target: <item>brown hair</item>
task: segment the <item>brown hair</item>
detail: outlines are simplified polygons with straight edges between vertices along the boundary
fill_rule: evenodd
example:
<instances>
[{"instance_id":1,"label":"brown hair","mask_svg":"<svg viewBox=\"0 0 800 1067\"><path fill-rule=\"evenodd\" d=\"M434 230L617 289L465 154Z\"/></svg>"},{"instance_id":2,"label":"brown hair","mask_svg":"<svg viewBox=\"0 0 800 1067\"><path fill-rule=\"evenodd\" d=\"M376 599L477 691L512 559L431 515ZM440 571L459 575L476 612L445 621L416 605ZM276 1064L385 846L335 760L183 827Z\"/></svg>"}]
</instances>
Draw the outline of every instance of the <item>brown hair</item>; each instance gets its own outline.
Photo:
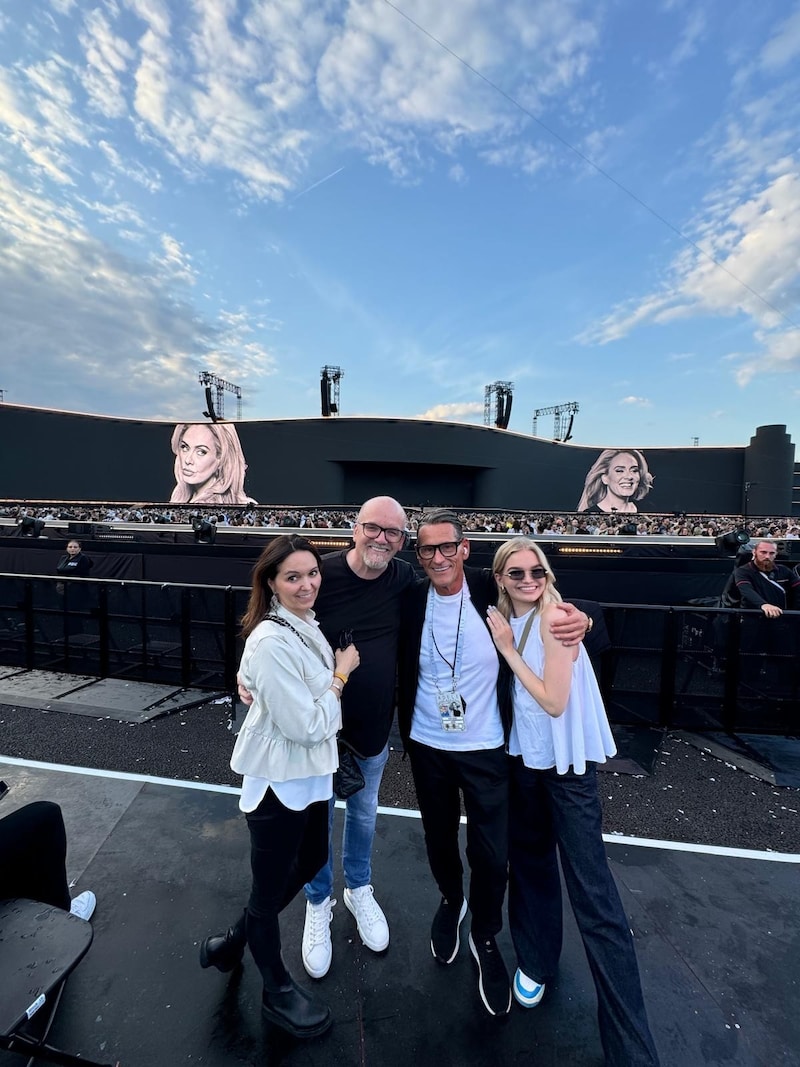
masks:
<instances>
[{"instance_id":1,"label":"brown hair","mask_svg":"<svg viewBox=\"0 0 800 1067\"><path fill-rule=\"evenodd\" d=\"M321 570L322 561L319 551L304 537L297 535L279 535L270 542L261 554L253 569L252 586L247 608L241 620L242 635L245 639L265 617L269 611L273 595L269 582L275 579L282 563L294 552L305 551L313 554Z\"/></svg>"}]
</instances>

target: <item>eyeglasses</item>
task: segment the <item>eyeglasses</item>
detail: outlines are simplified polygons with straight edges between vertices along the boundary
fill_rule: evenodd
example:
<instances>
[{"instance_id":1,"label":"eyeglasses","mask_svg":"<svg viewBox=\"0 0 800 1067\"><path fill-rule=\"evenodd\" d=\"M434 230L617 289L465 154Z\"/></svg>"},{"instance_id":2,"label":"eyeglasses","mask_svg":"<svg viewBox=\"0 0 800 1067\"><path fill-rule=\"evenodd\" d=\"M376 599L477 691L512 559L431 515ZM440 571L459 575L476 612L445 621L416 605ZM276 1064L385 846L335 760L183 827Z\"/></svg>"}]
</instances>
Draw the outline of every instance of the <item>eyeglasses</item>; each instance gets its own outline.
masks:
<instances>
[{"instance_id":1,"label":"eyeglasses","mask_svg":"<svg viewBox=\"0 0 800 1067\"><path fill-rule=\"evenodd\" d=\"M436 544L416 545L416 552L419 558L425 560L432 560L438 550L444 558L451 558L455 556L461 542L453 541Z\"/></svg>"},{"instance_id":2,"label":"eyeglasses","mask_svg":"<svg viewBox=\"0 0 800 1067\"><path fill-rule=\"evenodd\" d=\"M532 580L539 580L545 578L548 572L543 566L535 566L527 571L522 568L511 568L503 575L513 581L519 581L524 580L527 572Z\"/></svg>"},{"instance_id":3,"label":"eyeglasses","mask_svg":"<svg viewBox=\"0 0 800 1067\"><path fill-rule=\"evenodd\" d=\"M382 532L387 542L392 543L398 543L404 539L405 535L405 531L397 528L386 528L371 522L357 522L356 525L361 525L363 531L366 537L370 539L376 539Z\"/></svg>"}]
</instances>

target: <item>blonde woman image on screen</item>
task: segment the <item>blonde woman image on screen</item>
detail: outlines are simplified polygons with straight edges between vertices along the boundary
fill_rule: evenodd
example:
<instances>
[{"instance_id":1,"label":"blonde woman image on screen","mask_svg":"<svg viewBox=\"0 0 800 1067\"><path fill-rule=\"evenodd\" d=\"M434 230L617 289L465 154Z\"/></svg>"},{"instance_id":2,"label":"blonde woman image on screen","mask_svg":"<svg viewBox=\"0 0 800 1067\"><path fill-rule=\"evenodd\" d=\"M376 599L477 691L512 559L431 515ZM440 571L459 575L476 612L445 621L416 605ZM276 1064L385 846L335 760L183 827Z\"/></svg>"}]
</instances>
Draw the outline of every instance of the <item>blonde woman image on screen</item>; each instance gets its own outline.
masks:
<instances>
[{"instance_id":1,"label":"blonde woman image on screen","mask_svg":"<svg viewBox=\"0 0 800 1067\"><path fill-rule=\"evenodd\" d=\"M176 485L170 498L170 503L211 504L250 504L257 503L244 491L244 481L247 467L236 429L232 424L216 422L209 424L177 424L172 436L171 447L175 457L174 469Z\"/></svg>"},{"instance_id":2,"label":"blonde woman image on screen","mask_svg":"<svg viewBox=\"0 0 800 1067\"><path fill-rule=\"evenodd\" d=\"M643 453L636 449L605 449L587 473L583 492L576 510L580 512L637 512L636 502L642 500L652 488L654 479L650 473Z\"/></svg>"}]
</instances>

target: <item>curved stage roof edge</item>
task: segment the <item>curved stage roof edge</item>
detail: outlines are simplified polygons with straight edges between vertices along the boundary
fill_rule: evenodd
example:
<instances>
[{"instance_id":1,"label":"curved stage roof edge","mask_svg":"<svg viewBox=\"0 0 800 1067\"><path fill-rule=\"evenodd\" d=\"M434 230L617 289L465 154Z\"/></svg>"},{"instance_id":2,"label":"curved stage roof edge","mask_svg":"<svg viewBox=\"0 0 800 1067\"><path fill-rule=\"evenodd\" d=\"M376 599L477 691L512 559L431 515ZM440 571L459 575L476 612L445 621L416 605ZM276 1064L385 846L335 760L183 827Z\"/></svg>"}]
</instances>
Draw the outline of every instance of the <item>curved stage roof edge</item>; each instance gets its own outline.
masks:
<instances>
[{"instance_id":1,"label":"curved stage roof edge","mask_svg":"<svg viewBox=\"0 0 800 1067\"><path fill-rule=\"evenodd\" d=\"M448 505L463 509L486 509L575 511L590 479L614 457L626 457L620 465L636 466L635 508L640 512L790 515L795 448L784 425L759 426L747 445L726 447L648 448L637 442L622 442L606 448L558 442L492 427L411 419L339 416L221 423L247 471L240 500L220 503L276 502L294 506L321 499L333 506L353 506L374 495L392 495L411 507ZM148 501L162 504L174 496L180 467L175 423L80 414L2 403L0 407L0 497L8 499ZM196 436L209 438L214 424L201 422Z\"/></svg>"}]
</instances>

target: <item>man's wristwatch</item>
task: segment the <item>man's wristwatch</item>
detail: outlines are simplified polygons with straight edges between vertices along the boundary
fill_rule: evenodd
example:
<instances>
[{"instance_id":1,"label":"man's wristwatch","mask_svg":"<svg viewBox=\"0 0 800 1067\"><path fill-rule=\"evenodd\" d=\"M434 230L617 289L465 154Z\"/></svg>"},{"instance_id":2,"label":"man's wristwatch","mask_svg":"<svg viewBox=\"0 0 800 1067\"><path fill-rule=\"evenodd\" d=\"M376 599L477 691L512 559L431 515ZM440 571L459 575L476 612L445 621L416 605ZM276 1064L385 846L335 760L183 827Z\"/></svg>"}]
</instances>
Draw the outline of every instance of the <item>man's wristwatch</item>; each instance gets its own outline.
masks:
<instances>
[{"instance_id":1,"label":"man's wristwatch","mask_svg":"<svg viewBox=\"0 0 800 1067\"><path fill-rule=\"evenodd\" d=\"M584 638L592 631L593 625L593 618L590 616L588 616L588 622L587 627L584 634Z\"/></svg>"}]
</instances>

